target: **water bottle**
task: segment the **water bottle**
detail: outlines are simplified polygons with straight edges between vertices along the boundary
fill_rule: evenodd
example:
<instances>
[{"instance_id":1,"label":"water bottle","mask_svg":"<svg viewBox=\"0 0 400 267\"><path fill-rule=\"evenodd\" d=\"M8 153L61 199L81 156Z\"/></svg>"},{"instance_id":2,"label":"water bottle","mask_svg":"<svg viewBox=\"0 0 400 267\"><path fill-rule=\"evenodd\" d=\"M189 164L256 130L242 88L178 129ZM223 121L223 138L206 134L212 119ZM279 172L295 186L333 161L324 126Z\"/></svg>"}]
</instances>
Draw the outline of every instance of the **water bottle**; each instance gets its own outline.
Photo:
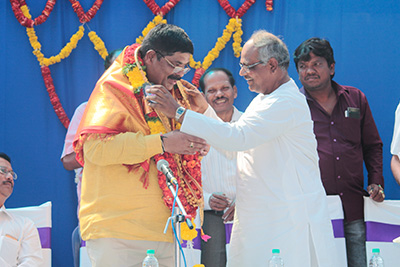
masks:
<instances>
[{"instance_id":1,"label":"water bottle","mask_svg":"<svg viewBox=\"0 0 400 267\"><path fill-rule=\"evenodd\" d=\"M147 255L144 259L142 265L142 267L159 267L158 261L156 257L154 256L155 252L153 249L148 249L147 251Z\"/></svg>"},{"instance_id":2,"label":"water bottle","mask_svg":"<svg viewBox=\"0 0 400 267\"><path fill-rule=\"evenodd\" d=\"M278 249L273 249L272 252L272 256L269 261L269 267L284 267L284 263L282 258L280 256L280 250Z\"/></svg>"},{"instance_id":3,"label":"water bottle","mask_svg":"<svg viewBox=\"0 0 400 267\"><path fill-rule=\"evenodd\" d=\"M384 267L384 265L382 257L380 255L380 250L379 248L376 248L372 249L372 251L373 254L369 262L369 267Z\"/></svg>"}]
</instances>

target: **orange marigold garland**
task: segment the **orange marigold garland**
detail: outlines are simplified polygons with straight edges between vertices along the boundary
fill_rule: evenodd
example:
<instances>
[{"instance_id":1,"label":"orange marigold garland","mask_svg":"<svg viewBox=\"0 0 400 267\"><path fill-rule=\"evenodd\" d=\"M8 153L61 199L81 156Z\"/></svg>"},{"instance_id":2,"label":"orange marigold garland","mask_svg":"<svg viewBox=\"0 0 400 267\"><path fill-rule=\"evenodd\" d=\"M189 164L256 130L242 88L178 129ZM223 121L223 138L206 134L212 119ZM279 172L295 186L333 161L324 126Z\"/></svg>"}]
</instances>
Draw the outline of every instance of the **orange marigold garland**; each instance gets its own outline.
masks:
<instances>
[{"instance_id":1,"label":"orange marigold garland","mask_svg":"<svg viewBox=\"0 0 400 267\"><path fill-rule=\"evenodd\" d=\"M234 17L240 18L245 14L250 7L254 4L256 0L246 0L237 11L231 6L228 0L218 0L218 1L223 9L224 9L228 16L232 17L230 18L236 18Z\"/></svg>"},{"instance_id":2,"label":"orange marigold garland","mask_svg":"<svg viewBox=\"0 0 400 267\"><path fill-rule=\"evenodd\" d=\"M177 179L180 186L177 194L181 201L188 215L195 217L197 208L202 199L201 174L201 168L199 155L182 155L166 153L154 155L153 159L157 162L161 159L165 159L169 164L169 166ZM144 84L149 82L146 77L145 68L143 61L140 57L138 51L140 44L134 44L125 49L124 60L123 74L127 76L133 88L133 91L140 104L145 102L143 91ZM155 110L151 110L149 113L145 114L145 118L150 130L150 134L166 133L172 130L180 128L180 124L173 119L171 123ZM158 183L163 192L163 199L166 206L172 211L174 197L168 188L164 174L158 171ZM177 100L188 108L184 93L178 88L173 91Z\"/></svg>"},{"instance_id":3,"label":"orange marigold garland","mask_svg":"<svg viewBox=\"0 0 400 267\"><path fill-rule=\"evenodd\" d=\"M33 20L31 18L24 15L22 10L25 5L26 9L27 7L25 0L10 0L11 5L15 16L21 25L27 27L31 27L39 25L46 21L48 17L52 11L56 2L56 0L48 0L43 11L42 11L41 15Z\"/></svg>"}]
</instances>

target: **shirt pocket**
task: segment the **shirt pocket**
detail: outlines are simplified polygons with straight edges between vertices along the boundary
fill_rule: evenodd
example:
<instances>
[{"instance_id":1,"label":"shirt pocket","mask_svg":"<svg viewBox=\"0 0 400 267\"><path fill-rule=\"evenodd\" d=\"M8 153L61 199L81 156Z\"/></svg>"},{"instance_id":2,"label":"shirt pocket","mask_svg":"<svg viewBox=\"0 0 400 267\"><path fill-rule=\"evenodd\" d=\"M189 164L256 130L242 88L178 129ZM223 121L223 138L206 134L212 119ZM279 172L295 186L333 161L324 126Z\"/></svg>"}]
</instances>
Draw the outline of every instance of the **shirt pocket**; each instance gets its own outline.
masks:
<instances>
[{"instance_id":1,"label":"shirt pocket","mask_svg":"<svg viewBox=\"0 0 400 267\"><path fill-rule=\"evenodd\" d=\"M17 239L11 236L7 235L3 236L0 236L0 258L1 258L12 266L16 266L19 247L19 243Z\"/></svg>"}]
</instances>

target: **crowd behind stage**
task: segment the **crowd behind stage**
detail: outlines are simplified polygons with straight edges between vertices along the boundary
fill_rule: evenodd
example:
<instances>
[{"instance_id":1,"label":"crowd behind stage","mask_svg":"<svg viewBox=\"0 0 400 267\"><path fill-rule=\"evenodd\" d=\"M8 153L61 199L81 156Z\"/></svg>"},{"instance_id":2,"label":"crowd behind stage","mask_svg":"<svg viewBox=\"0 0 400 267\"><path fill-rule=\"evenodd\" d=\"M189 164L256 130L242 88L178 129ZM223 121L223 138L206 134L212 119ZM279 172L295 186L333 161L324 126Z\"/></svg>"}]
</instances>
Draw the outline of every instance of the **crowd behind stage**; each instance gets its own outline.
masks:
<instances>
[{"instance_id":1,"label":"crowd behind stage","mask_svg":"<svg viewBox=\"0 0 400 267\"><path fill-rule=\"evenodd\" d=\"M316 37L308 38L295 49L293 59L301 84L299 89L287 71L291 58L285 43L273 34L263 30L256 31L244 45L240 59L240 75L247 81L249 90L258 94L242 113L233 104L242 88L237 88L232 73L226 68L209 68L199 80L199 89L182 79L189 70L188 64L194 48L189 36L179 27L169 24L159 24L148 33L141 44L133 44L111 52L105 63L105 71L98 81L88 101L77 108L69 126L61 158L64 167L76 173L79 224L73 232L74 265L79 267L79 251L81 240L85 241L92 266L141 266L146 250L154 248L160 266L173 266L175 260L172 229L163 234L166 221L170 215L174 199L166 184L164 172L157 170L157 161L167 160L172 176L177 178L179 185L178 195L187 213L193 216L200 215L202 237L212 237L201 242L201 263L207 266L259 266L259 262L268 262L272 249L279 248L286 257L285 266L296 266L299 261L305 266L338 266L332 226L327 207L326 195L339 195L342 202L344 214L344 229L348 266L367 266L364 196L378 203L385 200L382 155L382 142L366 97L362 91L352 86L344 86L333 80L335 73L334 51L327 40ZM28 219L13 218L3 205L12 192L16 176L8 154L0 153L1 226L2 242L13 243L13 253L7 256L0 254L0 260L12 266L25 263L38 267L41 257L38 233ZM396 181L400 183L399 107L398 106L391 149L392 157L391 168ZM363 163L368 171L368 183L364 184ZM232 231L227 238L226 225L233 221ZM229 252L226 248L226 238L230 239ZM18 224L10 225L14 220L21 220Z\"/></svg>"}]
</instances>

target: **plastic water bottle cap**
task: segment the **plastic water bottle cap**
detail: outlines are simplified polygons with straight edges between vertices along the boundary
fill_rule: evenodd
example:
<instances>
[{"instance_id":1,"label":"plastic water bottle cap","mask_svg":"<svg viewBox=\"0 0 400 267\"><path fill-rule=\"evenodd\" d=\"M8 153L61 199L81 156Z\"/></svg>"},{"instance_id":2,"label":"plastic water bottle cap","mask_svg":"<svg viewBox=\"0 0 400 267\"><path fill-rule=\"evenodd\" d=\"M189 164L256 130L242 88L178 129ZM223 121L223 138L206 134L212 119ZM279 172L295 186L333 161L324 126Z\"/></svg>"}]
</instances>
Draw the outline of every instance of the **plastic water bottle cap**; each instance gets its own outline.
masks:
<instances>
[{"instance_id":1,"label":"plastic water bottle cap","mask_svg":"<svg viewBox=\"0 0 400 267\"><path fill-rule=\"evenodd\" d=\"M372 253L380 253L380 249L378 248L374 248L373 250L372 248Z\"/></svg>"},{"instance_id":2,"label":"plastic water bottle cap","mask_svg":"<svg viewBox=\"0 0 400 267\"><path fill-rule=\"evenodd\" d=\"M280 253L280 250L278 249L274 249L273 248L272 253Z\"/></svg>"},{"instance_id":3,"label":"plastic water bottle cap","mask_svg":"<svg viewBox=\"0 0 400 267\"><path fill-rule=\"evenodd\" d=\"M155 254L155 250L153 249L148 249L147 252L147 254L153 254L154 255Z\"/></svg>"}]
</instances>

